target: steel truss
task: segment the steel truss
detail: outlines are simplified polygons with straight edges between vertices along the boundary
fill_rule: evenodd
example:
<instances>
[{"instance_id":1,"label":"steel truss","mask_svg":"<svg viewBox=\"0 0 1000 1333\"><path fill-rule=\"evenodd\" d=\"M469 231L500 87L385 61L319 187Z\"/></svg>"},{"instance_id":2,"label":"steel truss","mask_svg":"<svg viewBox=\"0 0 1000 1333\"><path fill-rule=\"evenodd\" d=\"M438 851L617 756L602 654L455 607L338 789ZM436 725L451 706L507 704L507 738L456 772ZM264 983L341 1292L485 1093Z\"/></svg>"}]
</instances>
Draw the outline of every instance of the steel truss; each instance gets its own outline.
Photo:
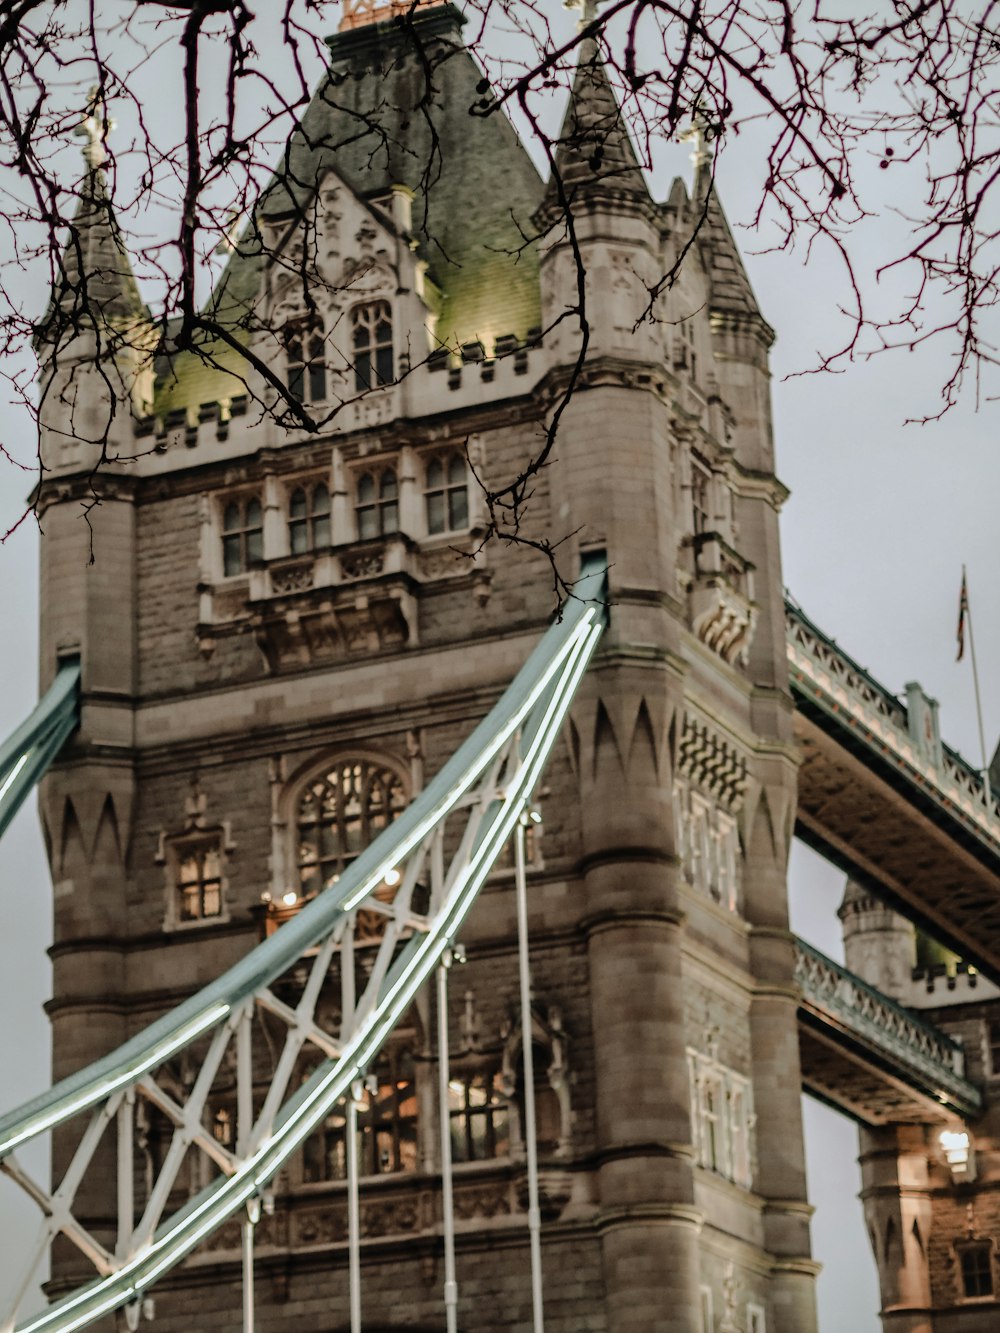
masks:
<instances>
[{"instance_id":1,"label":"steel truss","mask_svg":"<svg viewBox=\"0 0 1000 1333\"><path fill-rule=\"evenodd\" d=\"M76 658L62 663L51 686L26 720L0 747L0 836L4 832L33 786L43 775L79 721L79 698L80 664Z\"/></svg>"},{"instance_id":2,"label":"steel truss","mask_svg":"<svg viewBox=\"0 0 1000 1333\"><path fill-rule=\"evenodd\" d=\"M231 1216L243 1218L245 1279L252 1284L252 1230L266 1186L344 1097L351 1127L365 1071L437 967L441 996L454 939L503 846L518 829L533 789L603 628L604 561L591 560L563 611L496 706L414 802L354 861L346 873L224 975L111 1054L0 1120L0 1166L38 1205L44 1215L31 1266L0 1325L1 1333L70 1333L125 1305L135 1327L144 1294ZM95 1267L98 1276L36 1316L16 1325L18 1309L48 1248L58 1234L67 1237ZM74 1209L77 1192L114 1122L117 1141L117 1227L115 1243L98 1235ZM85 1125L62 1180L52 1190L35 1181L19 1162L15 1151L35 1137L84 1121ZM136 1112L143 1101L172 1125L170 1145L142 1200L136 1200ZM210 1096L224 1066L235 1071L235 1143L219 1142L207 1121ZM164 1217L183 1164L192 1149L220 1172L215 1180L177 1211ZM349 1213L357 1220L356 1136L348 1133ZM350 1268L352 1324L361 1327L355 1224ZM339 978L339 1014L321 1023L317 1002ZM308 1045L324 1058L307 1080L296 1087L298 1060ZM168 1070L179 1055L191 1070L186 1097L179 1097ZM282 1031L280 1053L270 1059L259 1036L262 1021ZM446 1304L452 1328L455 1304L452 1251ZM518 837L519 892L523 892L523 848ZM382 922L372 946L371 921ZM446 1026L440 1051L446 1068Z\"/></svg>"}]
</instances>

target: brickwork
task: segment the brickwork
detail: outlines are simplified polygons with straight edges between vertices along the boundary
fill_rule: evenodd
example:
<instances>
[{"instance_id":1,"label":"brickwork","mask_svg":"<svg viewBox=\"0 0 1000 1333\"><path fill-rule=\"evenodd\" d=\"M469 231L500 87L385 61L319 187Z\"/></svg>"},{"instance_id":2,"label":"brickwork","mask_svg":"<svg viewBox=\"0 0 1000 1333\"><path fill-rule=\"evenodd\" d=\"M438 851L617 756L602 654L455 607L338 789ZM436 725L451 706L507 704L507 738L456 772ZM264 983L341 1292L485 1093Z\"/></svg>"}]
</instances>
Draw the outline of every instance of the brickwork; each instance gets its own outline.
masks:
<instances>
[{"instance_id":1,"label":"brickwork","mask_svg":"<svg viewBox=\"0 0 1000 1333\"><path fill-rule=\"evenodd\" d=\"M519 524L524 545L481 544L484 503L469 475L469 530L429 535L422 468L432 452L460 446L489 487L508 483L538 451L574 353L568 320L515 365L416 374L361 408L314 440L244 416L160 436L158 449L121 473L100 578L79 574L71 474L52 487L44 557L46 654L74 642L84 653L84 724L70 759L56 767L44 798L57 885L55 1065L65 1071L82 1036L89 1057L135 1031L249 952L298 873L296 798L327 761L358 755L392 765L410 793L429 781L497 699L548 623L557 602L550 560L534 543L556 542L559 574L574 577L582 550L603 549L609 559L610 625L536 793L545 816L529 876L533 1043L538 1059L546 1326L555 1333L701 1333L701 1285L711 1287L716 1327L745 1328L748 1304L764 1309L771 1333L813 1333L813 1310L784 870L794 806L776 522L782 490L774 479L766 382L767 325L751 310L719 340L710 263L698 252L652 322L636 322L663 259L663 230L688 226L698 208L654 205L637 170L626 192L590 198L580 233L599 317L586 375L566 408L551 463L532 480ZM456 1166L460 1327L487 1332L530 1328L515 906L511 870L495 869L461 934L468 961L449 973L453 1069L500 1075L511 1140L495 1157ZM413 1161L365 1180L362 1197L365 1328L442 1328L434 997L421 994L391 1044L412 1050L418 1121ZM301 1152L274 1182L275 1210L258 1228L258 1327L265 1333L347 1328L344 1185L310 1178ZM742 1184L696 1163L687 1049L706 1052L752 1087L760 1123L754 1167ZM156 1292L156 1327L239 1329L238 1225L232 1220ZM699 828L739 819L739 894L722 903L683 872L674 789L693 726L708 747L689 785L712 815ZM575 299L575 273L560 236L533 250L496 310L516 323L540 297L547 324ZM222 856L222 909L182 920L176 849L201 836ZM390 461L399 470L399 531L358 541L357 477ZM331 538L318 549L291 555L288 495L302 477L329 485ZM260 549L225 568L222 523L226 502L260 500ZM452 282L449 310L477 310L497 256ZM339 961L332 964L319 1009L334 1024L339 1003ZM93 1205L112 1214L111 1170L94 1186ZM254 1048L265 1073L276 1058L263 1022ZM232 1071L221 1072L212 1111L233 1103ZM151 1169L169 1131L160 1123L142 1149ZM708 538L734 552L725 571L708 565ZM180 1098L190 1071L181 1057L164 1073ZM460 223L475 228L494 202L483 193ZM481 188L482 156L457 193ZM196 1171L175 1191L174 1204L203 1182ZM275 983L294 1003L302 977ZM675 322L693 321L682 357ZM461 836L457 818L446 828L446 853ZM519 196L532 194L521 162ZM721 624L739 635L719 647ZM56 1280L71 1271L60 1250ZM757 565L753 596L744 563Z\"/></svg>"}]
</instances>

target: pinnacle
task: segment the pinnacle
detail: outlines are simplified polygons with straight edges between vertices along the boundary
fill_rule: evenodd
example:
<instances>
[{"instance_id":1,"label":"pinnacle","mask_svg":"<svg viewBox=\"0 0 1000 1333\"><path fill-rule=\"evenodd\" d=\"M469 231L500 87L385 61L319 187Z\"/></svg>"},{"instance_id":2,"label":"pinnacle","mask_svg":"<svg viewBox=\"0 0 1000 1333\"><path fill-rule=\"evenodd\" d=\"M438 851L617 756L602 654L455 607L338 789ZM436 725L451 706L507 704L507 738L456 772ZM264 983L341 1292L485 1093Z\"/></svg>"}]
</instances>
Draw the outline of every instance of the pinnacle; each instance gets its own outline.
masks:
<instances>
[{"instance_id":1,"label":"pinnacle","mask_svg":"<svg viewBox=\"0 0 1000 1333\"><path fill-rule=\"evenodd\" d=\"M553 177L549 184L545 204L550 206L556 203L556 175L560 178L568 195L579 197L599 191L648 206L651 202L642 171L596 39L591 35L582 41L569 104L555 151Z\"/></svg>"},{"instance_id":2,"label":"pinnacle","mask_svg":"<svg viewBox=\"0 0 1000 1333\"><path fill-rule=\"evenodd\" d=\"M61 274L53 290L53 304L68 314L82 315L86 311L93 318L109 324L131 323L148 318L117 223L103 171L98 167L90 167L81 190L80 200L62 258Z\"/></svg>"}]
</instances>

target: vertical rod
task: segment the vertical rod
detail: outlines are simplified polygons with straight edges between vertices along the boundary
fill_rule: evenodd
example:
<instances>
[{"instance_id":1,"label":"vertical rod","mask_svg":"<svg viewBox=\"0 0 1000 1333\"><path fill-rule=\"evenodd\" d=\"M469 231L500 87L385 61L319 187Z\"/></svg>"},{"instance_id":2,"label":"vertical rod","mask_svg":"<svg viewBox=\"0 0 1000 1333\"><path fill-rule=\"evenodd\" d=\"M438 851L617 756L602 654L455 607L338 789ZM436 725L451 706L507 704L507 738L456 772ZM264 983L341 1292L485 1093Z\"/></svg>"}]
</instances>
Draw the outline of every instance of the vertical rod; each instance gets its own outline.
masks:
<instances>
[{"instance_id":1,"label":"vertical rod","mask_svg":"<svg viewBox=\"0 0 1000 1333\"><path fill-rule=\"evenodd\" d=\"M242 1231L243 1308L243 1333L254 1333L255 1315L254 1272L254 1238L255 1226L260 1216L260 1198L253 1198L248 1201L241 1225Z\"/></svg>"},{"instance_id":2,"label":"vertical rod","mask_svg":"<svg viewBox=\"0 0 1000 1333\"><path fill-rule=\"evenodd\" d=\"M360 1080L354 1080L347 1100L346 1147L348 1182L349 1277L350 1313L350 1333L361 1333L360 1217L359 1196L359 1169L357 1136L358 1124L357 1117L358 1105L363 1091Z\"/></svg>"},{"instance_id":3,"label":"vertical rod","mask_svg":"<svg viewBox=\"0 0 1000 1333\"><path fill-rule=\"evenodd\" d=\"M528 1224L530 1241L533 1333L543 1333L543 1302L539 1200L531 1010L531 988L529 954L525 854L525 826L528 816L523 811L515 828L515 867L518 929L518 941L524 1086L525 1137L528 1179Z\"/></svg>"},{"instance_id":4,"label":"vertical rod","mask_svg":"<svg viewBox=\"0 0 1000 1333\"><path fill-rule=\"evenodd\" d=\"M457 1333L457 1292L453 1200L453 1181L450 1125L448 1007L447 981L451 958L450 950L445 952L437 972L439 1096L444 1254L444 1296L446 1319L446 1333Z\"/></svg>"},{"instance_id":5,"label":"vertical rod","mask_svg":"<svg viewBox=\"0 0 1000 1333\"><path fill-rule=\"evenodd\" d=\"M979 681L976 656L974 644L973 625L971 614L971 606L967 601L966 612L969 634L969 641L981 754L981 769L984 801L988 809L991 805L991 786L987 761ZM963 565L963 587L965 587L965 569Z\"/></svg>"},{"instance_id":6,"label":"vertical rod","mask_svg":"<svg viewBox=\"0 0 1000 1333\"><path fill-rule=\"evenodd\" d=\"M134 1121L135 1093L133 1088L129 1088L118 1110L117 1120L118 1218L118 1233L116 1255L120 1260L129 1256L135 1220L134 1213Z\"/></svg>"},{"instance_id":7,"label":"vertical rod","mask_svg":"<svg viewBox=\"0 0 1000 1333\"><path fill-rule=\"evenodd\" d=\"M236 1153L241 1158L246 1154L252 1129L253 1109L252 1082L252 1033L253 1007L252 1003L245 1007L239 1018L236 1032L237 1084Z\"/></svg>"}]
</instances>

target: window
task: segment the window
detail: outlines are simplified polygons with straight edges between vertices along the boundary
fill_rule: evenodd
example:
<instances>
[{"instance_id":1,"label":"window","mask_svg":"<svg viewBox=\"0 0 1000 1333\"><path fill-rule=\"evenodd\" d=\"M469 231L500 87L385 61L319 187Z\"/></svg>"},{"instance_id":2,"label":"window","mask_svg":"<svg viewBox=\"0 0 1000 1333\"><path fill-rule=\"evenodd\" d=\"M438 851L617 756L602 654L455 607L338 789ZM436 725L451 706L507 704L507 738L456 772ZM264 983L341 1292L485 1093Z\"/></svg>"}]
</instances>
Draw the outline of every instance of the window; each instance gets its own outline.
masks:
<instances>
[{"instance_id":1,"label":"window","mask_svg":"<svg viewBox=\"0 0 1000 1333\"><path fill-rule=\"evenodd\" d=\"M393 379L393 352L391 310L388 301L380 301L355 307L351 313L352 341L355 375L355 388L359 392L381 385L390 383Z\"/></svg>"},{"instance_id":2,"label":"window","mask_svg":"<svg viewBox=\"0 0 1000 1333\"><path fill-rule=\"evenodd\" d=\"M375 1092L366 1091L358 1115L358 1166L360 1175L375 1175L417 1170L417 1094L412 1054L406 1050L398 1050L379 1061L375 1075ZM339 1104L320 1128L305 1143L303 1160L304 1178L311 1182L346 1179L346 1110Z\"/></svg>"},{"instance_id":3,"label":"window","mask_svg":"<svg viewBox=\"0 0 1000 1333\"><path fill-rule=\"evenodd\" d=\"M178 848L177 881L178 911L179 920L183 922L196 921L222 915L221 870L221 848L216 844Z\"/></svg>"},{"instance_id":4,"label":"window","mask_svg":"<svg viewBox=\"0 0 1000 1333\"><path fill-rule=\"evenodd\" d=\"M691 1116L696 1160L701 1167L719 1174L745 1188L752 1186L752 1130L754 1122L750 1081L712 1057L688 1048L688 1061L691 1096Z\"/></svg>"},{"instance_id":5,"label":"window","mask_svg":"<svg viewBox=\"0 0 1000 1333\"><path fill-rule=\"evenodd\" d=\"M379 473L365 473L358 479L356 512L359 538L363 540L398 533L398 485L395 471L391 468L386 468Z\"/></svg>"},{"instance_id":6,"label":"window","mask_svg":"<svg viewBox=\"0 0 1000 1333\"><path fill-rule=\"evenodd\" d=\"M691 467L692 515L694 533L698 535L710 531L710 497L711 475L709 470L698 461L692 458Z\"/></svg>"},{"instance_id":7,"label":"window","mask_svg":"<svg viewBox=\"0 0 1000 1333\"><path fill-rule=\"evenodd\" d=\"M298 890L300 896L311 896L338 879L353 860L407 805L402 779L391 769L365 760L352 758L340 761L313 779L300 797L296 815Z\"/></svg>"},{"instance_id":8,"label":"window","mask_svg":"<svg viewBox=\"0 0 1000 1333\"><path fill-rule=\"evenodd\" d=\"M255 496L239 500L230 500L224 508L222 541L223 551L223 572L226 577L237 575L262 562L263 556L262 510L260 502Z\"/></svg>"},{"instance_id":9,"label":"window","mask_svg":"<svg viewBox=\"0 0 1000 1333\"><path fill-rule=\"evenodd\" d=\"M326 382L325 344L322 325L313 320L298 320L286 327L287 386L291 396L301 402L323 402L327 397Z\"/></svg>"},{"instance_id":10,"label":"window","mask_svg":"<svg viewBox=\"0 0 1000 1333\"><path fill-rule=\"evenodd\" d=\"M993 1020L988 1024L988 1031L990 1062L990 1069L993 1076L1000 1076L1000 1022Z\"/></svg>"},{"instance_id":11,"label":"window","mask_svg":"<svg viewBox=\"0 0 1000 1333\"><path fill-rule=\"evenodd\" d=\"M499 1072L453 1077L449 1083L449 1108L453 1160L460 1162L487 1160L508 1155L510 1145L509 1120L506 1100L501 1091Z\"/></svg>"},{"instance_id":12,"label":"window","mask_svg":"<svg viewBox=\"0 0 1000 1333\"><path fill-rule=\"evenodd\" d=\"M444 459L434 458L427 463L425 496L427 531L431 535L448 531L461 531L468 527L469 518L467 469L465 460L459 453L453 453Z\"/></svg>"},{"instance_id":13,"label":"window","mask_svg":"<svg viewBox=\"0 0 1000 1333\"><path fill-rule=\"evenodd\" d=\"M746 1312L747 1316L746 1327L747 1333L766 1333L766 1326L765 1311L762 1306L755 1304L748 1304Z\"/></svg>"},{"instance_id":14,"label":"window","mask_svg":"<svg viewBox=\"0 0 1000 1333\"><path fill-rule=\"evenodd\" d=\"M994 1286L992 1266L992 1242L988 1240L966 1242L957 1247L963 1296L968 1299L988 1297L993 1296Z\"/></svg>"},{"instance_id":15,"label":"window","mask_svg":"<svg viewBox=\"0 0 1000 1333\"><path fill-rule=\"evenodd\" d=\"M232 1149L234 1142L233 1123L232 1116L229 1110L221 1107L216 1113L212 1122L212 1134L216 1141L222 1146L228 1149Z\"/></svg>"},{"instance_id":16,"label":"window","mask_svg":"<svg viewBox=\"0 0 1000 1333\"><path fill-rule=\"evenodd\" d=\"M701 1333L714 1333L714 1324L712 1292L710 1287L702 1285L699 1289L699 1299L701 1322Z\"/></svg>"},{"instance_id":17,"label":"window","mask_svg":"<svg viewBox=\"0 0 1000 1333\"><path fill-rule=\"evenodd\" d=\"M328 487L323 482L315 484L312 488L298 487L292 492L289 503L289 533L291 555L297 555L329 546L331 540L330 497Z\"/></svg>"}]
</instances>

